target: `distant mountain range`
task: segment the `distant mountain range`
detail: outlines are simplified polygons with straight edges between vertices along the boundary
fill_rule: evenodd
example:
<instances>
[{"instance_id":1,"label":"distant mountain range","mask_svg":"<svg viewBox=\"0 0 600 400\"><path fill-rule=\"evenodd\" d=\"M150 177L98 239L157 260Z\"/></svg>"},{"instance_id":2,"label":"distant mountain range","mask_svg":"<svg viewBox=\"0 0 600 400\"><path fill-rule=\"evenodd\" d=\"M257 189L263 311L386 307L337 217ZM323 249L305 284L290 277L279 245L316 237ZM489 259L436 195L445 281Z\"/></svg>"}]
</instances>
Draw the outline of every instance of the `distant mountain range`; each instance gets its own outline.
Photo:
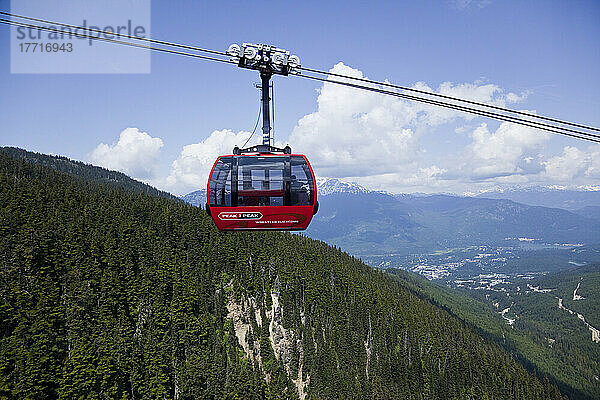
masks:
<instances>
[{"instance_id":1,"label":"distant mountain range","mask_svg":"<svg viewBox=\"0 0 600 400\"><path fill-rule=\"evenodd\" d=\"M569 190L552 187L537 187L519 188L514 188L502 190L497 190L480 193L475 197L482 198L501 199L510 200L529 205L541 206L553 208L559 208L574 211L591 206L600 207L600 190L593 190L594 188L589 188L586 190Z\"/></svg>"},{"instance_id":2,"label":"distant mountain range","mask_svg":"<svg viewBox=\"0 0 600 400\"><path fill-rule=\"evenodd\" d=\"M600 207L590 206L576 212L560 209L520 203L507 199L494 199L481 196L468 197L449 195L395 195L383 192L369 190L355 183L350 183L332 178L319 178L318 183L320 209L306 233L310 237L328 242L356 255L391 254L410 254L434 251L440 249L476 245L507 245L507 238L521 238L534 239L539 243L572 243L595 244L600 243L600 224L596 218L600 218ZM586 192L566 191L561 195L555 190L517 190L494 193L505 196L532 193L543 199L544 192L562 200L563 204L587 204L582 199L587 199L588 203L593 203L594 196L600 196L600 192ZM182 197L186 202L197 205L205 205L205 190L199 190ZM569 194L573 195L573 200L569 202Z\"/></svg>"},{"instance_id":3,"label":"distant mountain range","mask_svg":"<svg viewBox=\"0 0 600 400\"><path fill-rule=\"evenodd\" d=\"M427 252L448 248L476 245L507 245L506 238L529 238L541 243L580 243L591 244L600 242L600 226L596 220L561 209L525 205L508 200L503 200L437 195L422 197L407 196L399 198L386 194L369 192L361 194L335 193L320 198L320 210L307 231L308 236L328 242L358 255L381 254L403 254Z\"/></svg>"}]
</instances>

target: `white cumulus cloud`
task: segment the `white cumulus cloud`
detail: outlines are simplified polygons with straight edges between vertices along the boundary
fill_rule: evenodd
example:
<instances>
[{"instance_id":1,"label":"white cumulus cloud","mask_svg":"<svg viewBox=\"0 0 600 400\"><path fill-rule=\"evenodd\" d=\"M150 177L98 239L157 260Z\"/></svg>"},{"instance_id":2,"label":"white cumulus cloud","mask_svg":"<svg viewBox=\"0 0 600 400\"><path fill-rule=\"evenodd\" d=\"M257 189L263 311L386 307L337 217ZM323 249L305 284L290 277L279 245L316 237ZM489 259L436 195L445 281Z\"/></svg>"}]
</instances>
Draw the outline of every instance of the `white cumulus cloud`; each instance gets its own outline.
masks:
<instances>
[{"instance_id":1,"label":"white cumulus cloud","mask_svg":"<svg viewBox=\"0 0 600 400\"><path fill-rule=\"evenodd\" d=\"M581 184L588 183L596 183L600 177L600 145L595 145L586 150L581 150L577 147L569 146L564 147L562 154L550 158L544 162L545 170L543 175L547 179L560 182L580 182Z\"/></svg>"},{"instance_id":2,"label":"white cumulus cloud","mask_svg":"<svg viewBox=\"0 0 600 400\"><path fill-rule=\"evenodd\" d=\"M448 97L447 98L432 98L435 100L459 106L467 106L472 107L472 104L456 101L449 98L449 97L467 100L474 102L483 103L500 107L505 107L513 103L517 103L522 101L527 97L529 93L525 92L519 95L511 92L504 93L503 89L496 85L492 84L481 84L471 83L453 84L450 82L444 82L435 90L423 82L417 82L412 88L417 89L423 92L434 92ZM442 108L438 106L418 103L414 105L418 110L424 112L420 117L420 122L433 126L441 125L460 118L470 121L477 117L475 114L471 114L448 108ZM416 95L423 97L421 93Z\"/></svg>"},{"instance_id":3,"label":"white cumulus cloud","mask_svg":"<svg viewBox=\"0 0 600 400\"><path fill-rule=\"evenodd\" d=\"M446 179L441 179L448 171L435 165L427 167L420 167L415 164L410 166L403 171L398 173L393 173L367 176L363 177L353 177L348 180L354 181L366 187L376 190L381 190L393 193L406 192L406 191L415 192L420 192L443 191L454 184L454 182Z\"/></svg>"},{"instance_id":4,"label":"white cumulus cloud","mask_svg":"<svg viewBox=\"0 0 600 400\"><path fill-rule=\"evenodd\" d=\"M163 142L161 138L151 136L147 133L141 131L137 128L127 128L121 132L118 142L111 145L103 143L101 143L89 154L89 159L91 163L110 169L120 171L130 176L142 179L150 179L155 175L157 168L160 151L163 146Z\"/></svg>"},{"instance_id":5,"label":"white cumulus cloud","mask_svg":"<svg viewBox=\"0 0 600 400\"><path fill-rule=\"evenodd\" d=\"M291 134L289 141L293 149L310 155L311 161L319 175L339 178L372 176L394 173L406 173L407 168L412 168L412 173L420 176L419 168L414 168L424 150L420 137L430 129L457 120L471 120L475 116L458 111L361 90L332 83L324 83L317 99L318 110L301 118ZM490 84L479 85L468 83L456 85L448 82L443 83L435 90L420 81L412 87L421 91L432 92L502 106L522 100L525 96L512 93L505 94L498 86ZM360 78L364 77L361 71L338 62L329 72ZM344 80L332 75L331 80Z\"/></svg>"},{"instance_id":6,"label":"white cumulus cloud","mask_svg":"<svg viewBox=\"0 0 600 400\"><path fill-rule=\"evenodd\" d=\"M231 154L232 150L235 146L242 146L250 136L250 132L243 131L236 134L232 130L225 129L213 131L209 137L200 142L184 146L179 156L172 164L171 170L169 175L166 179L166 188L177 193L183 194L189 191L201 189L206 187L208 176L215 161L218 156L224 154ZM262 136L256 133L250 142L245 146L250 146L255 144L261 140Z\"/></svg>"},{"instance_id":7,"label":"white cumulus cloud","mask_svg":"<svg viewBox=\"0 0 600 400\"><path fill-rule=\"evenodd\" d=\"M533 129L510 123L504 121L495 132L490 132L487 125L483 123L473 131L471 144L467 147L466 155L460 169L461 174L475 178L482 178L486 179L503 176L537 174L542 168L538 157L543 146L549 139L550 135Z\"/></svg>"},{"instance_id":8,"label":"white cumulus cloud","mask_svg":"<svg viewBox=\"0 0 600 400\"><path fill-rule=\"evenodd\" d=\"M317 98L318 110L301 118L288 140L295 151L309 154L313 165L321 175L335 177L362 176L396 171L398 166L410 162L418 151L416 136L410 124L416 117L416 110L407 102L391 97L325 82ZM339 63L330 72L363 78L362 72Z\"/></svg>"}]
</instances>

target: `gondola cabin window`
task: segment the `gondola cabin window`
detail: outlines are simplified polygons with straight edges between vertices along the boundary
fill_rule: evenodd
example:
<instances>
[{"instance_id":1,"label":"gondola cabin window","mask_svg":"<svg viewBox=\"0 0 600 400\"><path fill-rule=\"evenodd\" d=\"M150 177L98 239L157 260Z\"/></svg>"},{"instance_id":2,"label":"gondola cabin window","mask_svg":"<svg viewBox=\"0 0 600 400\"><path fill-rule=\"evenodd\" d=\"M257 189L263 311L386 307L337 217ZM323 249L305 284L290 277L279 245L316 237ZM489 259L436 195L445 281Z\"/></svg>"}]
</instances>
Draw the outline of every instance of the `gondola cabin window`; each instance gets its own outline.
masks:
<instances>
[{"instance_id":1,"label":"gondola cabin window","mask_svg":"<svg viewBox=\"0 0 600 400\"><path fill-rule=\"evenodd\" d=\"M312 174L308 165L304 158L300 156L291 156L291 205L312 205L314 196L314 182L312 178Z\"/></svg>"},{"instance_id":2,"label":"gondola cabin window","mask_svg":"<svg viewBox=\"0 0 600 400\"><path fill-rule=\"evenodd\" d=\"M238 163L238 206L283 206L285 190L284 185L285 157L240 157Z\"/></svg>"},{"instance_id":3,"label":"gondola cabin window","mask_svg":"<svg viewBox=\"0 0 600 400\"><path fill-rule=\"evenodd\" d=\"M209 202L211 206L223 207L224 206L232 206L232 193L231 189L232 175L232 157L220 157L214 166L210 181L209 190Z\"/></svg>"}]
</instances>

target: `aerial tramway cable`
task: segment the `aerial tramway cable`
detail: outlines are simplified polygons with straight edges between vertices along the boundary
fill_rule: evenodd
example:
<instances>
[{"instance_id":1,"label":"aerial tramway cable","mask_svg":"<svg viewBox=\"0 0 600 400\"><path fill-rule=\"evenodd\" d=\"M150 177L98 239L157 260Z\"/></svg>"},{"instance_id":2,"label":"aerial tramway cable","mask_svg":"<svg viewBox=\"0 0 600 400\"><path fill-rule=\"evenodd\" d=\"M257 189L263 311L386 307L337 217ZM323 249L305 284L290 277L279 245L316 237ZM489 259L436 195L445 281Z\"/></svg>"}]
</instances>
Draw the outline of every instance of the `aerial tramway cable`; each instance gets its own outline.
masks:
<instances>
[{"instance_id":1,"label":"aerial tramway cable","mask_svg":"<svg viewBox=\"0 0 600 400\"><path fill-rule=\"evenodd\" d=\"M403 86L340 74L299 66L296 69L314 74L326 75L327 78L308 75L296 75L302 78L342 85L350 87L419 102L512 123L578 139L600 143L600 135L570 128L560 125L565 125L587 130L600 132L599 128L515 110L493 105ZM177 43L128 35L51 21L45 19L29 17L0 11L0 15L80 30L90 33L67 32L71 36L112 43L189 57L231 64L238 63L227 58L219 58L160 47L92 35L91 33L104 34L110 33L111 35L130 40L137 40L162 46L168 46L228 57L228 53ZM363 83L418 93L424 95L485 108L489 110L423 97L408 94L360 84L335 80L330 77L336 77ZM67 34L65 31L57 28L4 19L0 19L0 23L58 33ZM548 124L537 120L552 122L559 125Z\"/></svg>"},{"instance_id":2,"label":"aerial tramway cable","mask_svg":"<svg viewBox=\"0 0 600 400\"><path fill-rule=\"evenodd\" d=\"M298 67L303 71L342 78L394 88L446 99L465 103L516 114L524 116L572 126L595 131L600 131L600 128L580 124L543 116L529 113L524 111L514 110L494 105L455 97L438 93L392 84L388 82L380 82L364 78L354 77L346 75L304 67Z\"/></svg>"},{"instance_id":3,"label":"aerial tramway cable","mask_svg":"<svg viewBox=\"0 0 600 400\"><path fill-rule=\"evenodd\" d=\"M1 15L9 16L15 18L61 26L75 29L79 29L95 33L108 34L119 37L147 42L157 44L198 51L217 55L228 56L225 52L202 48L194 46L159 40L148 38L129 35L108 31L86 27L85 28L80 26L56 22L38 18L36 18L0 11ZM11 21L15 23L19 21Z\"/></svg>"},{"instance_id":4,"label":"aerial tramway cable","mask_svg":"<svg viewBox=\"0 0 600 400\"><path fill-rule=\"evenodd\" d=\"M233 64L235 63L227 59L221 59L209 56L185 52L146 45L124 41L87 35L79 33L68 33L71 35L77 37L95 40L98 40L111 43L161 52L179 55L211 61ZM41 26L15 21L0 18L0 22L9 25L38 29L58 33L65 33L65 32L51 27Z\"/></svg>"},{"instance_id":5,"label":"aerial tramway cable","mask_svg":"<svg viewBox=\"0 0 600 400\"><path fill-rule=\"evenodd\" d=\"M459 111L478 115L507 122L513 123L553 133L567 136L579 139L600 143L600 135L599 135L568 129L566 133L563 128L537 122L525 120L520 118L494 113L489 111L481 110L449 103L446 103L430 99L426 99L392 91L345 82L305 75L297 75L301 78L309 79L346 86L401 98L434 105ZM575 134L567 132L574 132Z\"/></svg>"}]
</instances>

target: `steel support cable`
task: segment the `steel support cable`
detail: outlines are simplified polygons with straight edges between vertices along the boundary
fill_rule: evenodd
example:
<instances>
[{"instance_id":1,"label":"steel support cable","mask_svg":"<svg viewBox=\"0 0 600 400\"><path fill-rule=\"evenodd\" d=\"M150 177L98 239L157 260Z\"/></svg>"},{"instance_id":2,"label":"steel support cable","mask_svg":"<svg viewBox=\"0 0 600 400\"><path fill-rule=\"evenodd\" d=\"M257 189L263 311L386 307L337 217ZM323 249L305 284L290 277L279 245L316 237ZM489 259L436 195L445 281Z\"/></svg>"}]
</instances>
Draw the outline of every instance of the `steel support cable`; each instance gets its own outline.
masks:
<instances>
[{"instance_id":1,"label":"steel support cable","mask_svg":"<svg viewBox=\"0 0 600 400\"><path fill-rule=\"evenodd\" d=\"M151 46L113 39L99 37L76 33L69 33L69 35L89 39L98 40L123 45L157 51L201 59L232 64L238 64L233 61L227 59L223 59L191 53ZM57 29L8 20L0 18L0 22L9 25L19 26L44 30L47 31L61 33L65 32Z\"/></svg>"},{"instance_id":2,"label":"steel support cable","mask_svg":"<svg viewBox=\"0 0 600 400\"><path fill-rule=\"evenodd\" d=\"M259 111L256 123L254 128L251 134L242 147L242 148L246 148L245 147L249 141L253 136L256 130L259 123L262 111L262 103L260 103L259 107Z\"/></svg>"},{"instance_id":3,"label":"steel support cable","mask_svg":"<svg viewBox=\"0 0 600 400\"><path fill-rule=\"evenodd\" d=\"M308 79L331 83L355 88L393 96L410 100L452 109L463 112L473 114L517 124L553 133L593 142L600 143L600 140L592 137L580 136L565 132L559 127L555 127L549 128L544 126L537 122L525 120L515 117L493 113L483 110L479 110L463 106L446 103L430 99L426 99L414 96L395 92L351 83L332 80L306 75L297 75L298 77ZM596 136L583 132L577 132L580 134Z\"/></svg>"},{"instance_id":4,"label":"steel support cable","mask_svg":"<svg viewBox=\"0 0 600 400\"><path fill-rule=\"evenodd\" d=\"M438 93L421 90L404 86L395 85L390 83L376 81L364 78L359 78L331 72L322 71L305 67L299 67L299 69L308 72L344 78L367 83L394 88L446 99L489 108L497 110L548 121L576 127L589 130L600 132L600 128L580 124L543 116L506 108L489 104L459 98Z\"/></svg>"},{"instance_id":5,"label":"steel support cable","mask_svg":"<svg viewBox=\"0 0 600 400\"><path fill-rule=\"evenodd\" d=\"M600 138L600 135L575 130L559 126L545 124L540 122L524 120L519 118L483 110L474 109L464 106L388 91L381 89L376 89L365 86L346 83L310 76L302 76L307 78L344 85L361 89L413 100L470 113L520 124L538 129L596 142L587 137ZM374 84L438 97L521 115L536 119L551 121L565 125L575 126L590 130L600 131L598 128L587 126L501 107L440 94L371 80L364 78L358 78L304 67L300 67L300 69L310 72ZM27 17L0 11L1 14L24 19L53 24L112 35L164 45L221 55L227 55L226 53L169 42L133 36L54 22L42 19ZM95 40L99 40L124 45L186 56L227 63L235 64L234 61L205 56L128 42L108 38L69 32L69 35ZM65 34L62 30L15 21L0 19L2 23L13 25L45 30ZM573 132L574 136L565 132ZM584 137L578 135L589 136Z\"/></svg>"},{"instance_id":6,"label":"steel support cable","mask_svg":"<svg viewBox=\"0 0 600 400\"><path fill-rule=\"evenodd\" d=\"M393 96L434 105L455 110L513 123L553 133L567 136L579 139L591 141L596 143L600 143L599 139L576 135L564 132L558 127L547 128L534 121L530 121L510 116L492 113L488 111L475 109L463 106L451 104L404 94L350 83L342 82L304 75L297 75L301 77L326 82L338 84L355 88ZM582 132L577 132L586 135L594 135Z\"/></svg>"},{"instance_id":7,"label":"steel support cable","mask_svg":"<svg viewBox=\"0 0 600 400\"><path fill-rule=\"evenodd\" d=\"M132 39L157 44L169 46L213 54L227 56L226 52L223 52L187 45L171 42L129 35L97 29L89 28L63 23L37 18L29 17L11 13L0 11L0 14L16 18L60 26L83 30L107 35L111 35L123 38ZM11 21L15 23L20 21Z\"/></svg>"}]
</instances>

